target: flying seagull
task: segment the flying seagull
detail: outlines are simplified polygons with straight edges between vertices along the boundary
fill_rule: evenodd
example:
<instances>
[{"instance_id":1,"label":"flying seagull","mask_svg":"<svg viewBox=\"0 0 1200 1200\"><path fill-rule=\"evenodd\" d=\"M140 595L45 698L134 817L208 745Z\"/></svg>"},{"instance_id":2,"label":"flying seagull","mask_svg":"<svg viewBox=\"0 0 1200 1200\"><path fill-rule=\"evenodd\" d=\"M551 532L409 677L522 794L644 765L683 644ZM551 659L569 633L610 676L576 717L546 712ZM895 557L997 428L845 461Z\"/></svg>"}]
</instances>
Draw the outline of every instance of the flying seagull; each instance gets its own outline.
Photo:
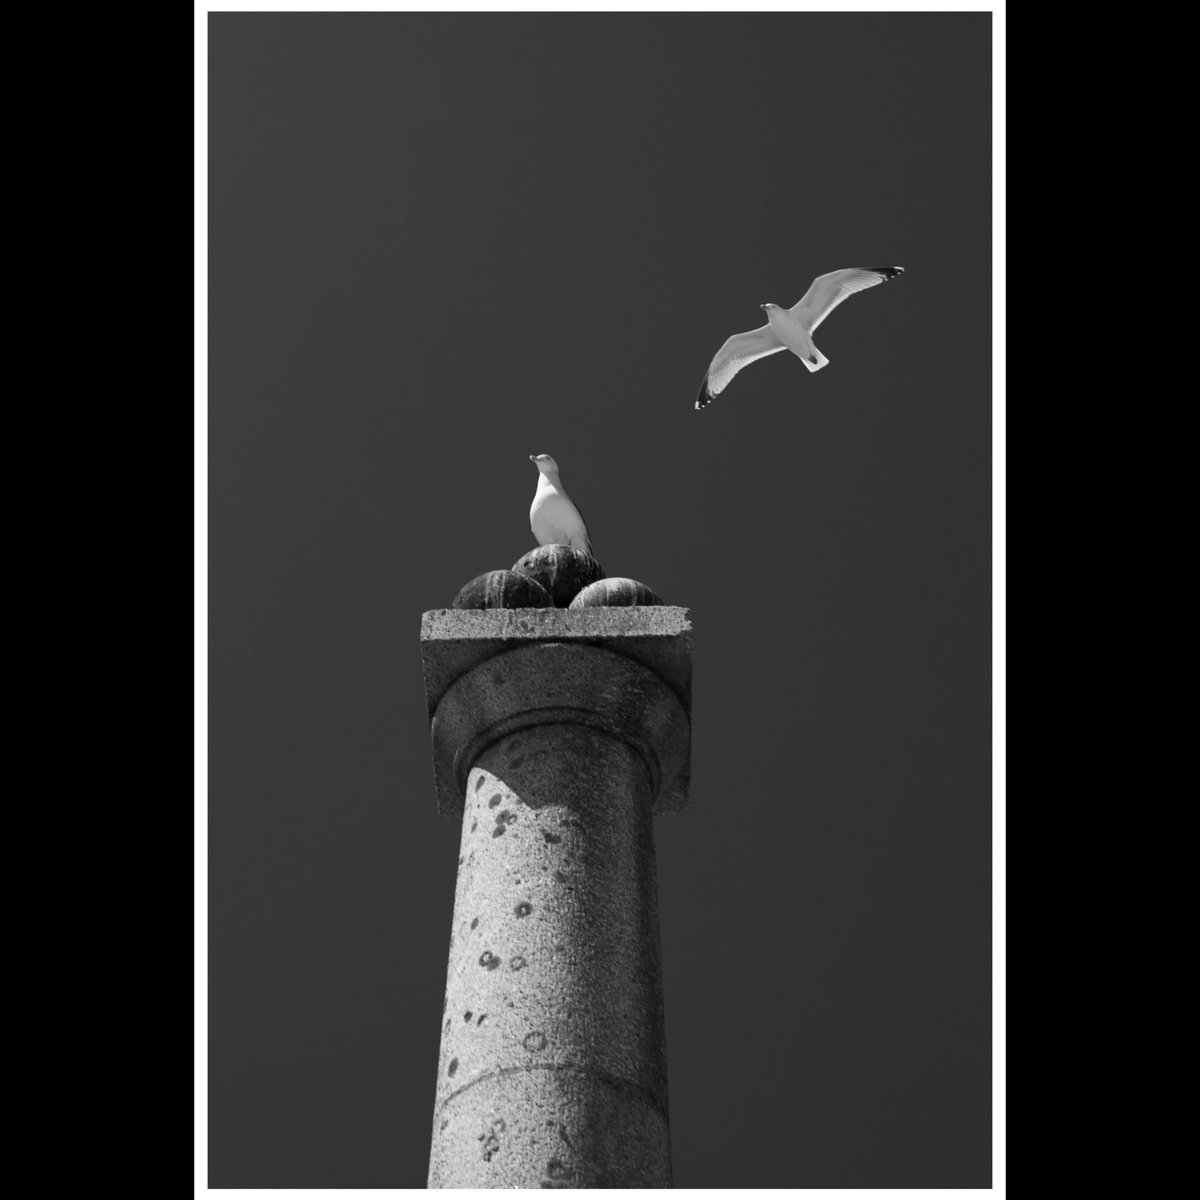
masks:
<instances>
[{"instance_id":1,"label":"flying seagull","mask_svg":"<svg viewBox=\"0 0 1200 1200\"><path fill-rule=\"evenodd\" d=\"M769 302L759 306L767 313L768 324L755 330L733 335L725 342L711 362L695 403L696 410L704 408L725 389L739 371L756 360L786 349L796 354L811 373L827 365L829 360L812 344L812 334L833 309L849 296L903 274L903 267L843 268L817 277L801 300L789 310Z\"/></svg>"},{"instance_id":2,"label":"flying seagull","mask_svg":"<svg viewBox=\"0 0 1200 1200\"><path fill-rule=\"evenodd\" d=\"M585 522L579 510L567 495L561 483L558 465L548 453L529 456L538 468L539 478L530 512L531 530L540 545L568 545L591 555L590 540Z\"/></svg>"}]
</instances>

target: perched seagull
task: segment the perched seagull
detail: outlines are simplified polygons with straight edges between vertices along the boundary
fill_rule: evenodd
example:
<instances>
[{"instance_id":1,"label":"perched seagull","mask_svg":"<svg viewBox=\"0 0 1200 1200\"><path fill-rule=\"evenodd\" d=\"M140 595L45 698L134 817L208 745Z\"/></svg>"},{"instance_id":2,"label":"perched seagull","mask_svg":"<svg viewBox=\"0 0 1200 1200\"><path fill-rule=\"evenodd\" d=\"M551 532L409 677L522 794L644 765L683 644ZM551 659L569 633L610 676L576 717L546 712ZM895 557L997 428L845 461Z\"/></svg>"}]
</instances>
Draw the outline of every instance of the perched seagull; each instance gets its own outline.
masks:
<instances>
[{"instance_id":1,"label":"perched seagull","mask_svg":"<svg viewBox=\"0 0 1200 1200\"><path fill-rule=\"evenodd\" d=\"M540 545L568 545L591 555L590 540L585 522L579 510L566 493L561 483L558 465L549 454L529 455L538 468L539 478L530 512L531 530Z\"/></svg>"},{"instance_id":2,"label":"perched seagull","mask_svg":"<svg viewBox=\"0 0 1200 1200\"><path fill-rule=\"evenodd\" d=\"M808 370L813 373L828 364L828 360L813 344L811 335L835 307L851 295L894 278L903 273L902 267L875 267L842 269L817 277L801 300L788 311L773 303L759 305L767 313L768 324L757 329L731 336L713 358L700 389L695 405L696 410L704 408L725 389L739 371L756 360L787 348L799 356Z\"/></svg>"}]
</instances>

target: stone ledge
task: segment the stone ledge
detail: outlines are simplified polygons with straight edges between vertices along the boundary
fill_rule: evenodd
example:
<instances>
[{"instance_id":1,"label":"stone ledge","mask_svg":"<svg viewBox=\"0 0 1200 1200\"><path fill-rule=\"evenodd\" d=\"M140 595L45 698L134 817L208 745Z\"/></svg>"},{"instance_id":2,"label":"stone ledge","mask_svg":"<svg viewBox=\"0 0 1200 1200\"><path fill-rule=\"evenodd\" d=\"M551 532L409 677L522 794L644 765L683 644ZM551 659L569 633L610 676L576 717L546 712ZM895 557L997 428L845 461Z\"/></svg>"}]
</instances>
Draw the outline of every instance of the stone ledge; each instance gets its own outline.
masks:
<instances>
[{"instance_id":1,"label":"stone ledge","mask_svg":"<svg viewBox=\"0 0 1200 1200\"><path fill-rule=\"evenodd\" d=\"M685 730L691 726L692 631L687 608L668 606L543 609L431 610L422 615L421 652L427 702L434 742L434 766L440 815L449 818L461 817L463 773L471 763L458 759L465 746L469 758L478 734L507 731L508 716L502 725L487 692L505 705L515 703L514 719L531 725L563 719L555 713L565 705L589 710L583 722L618 732L634 745L643 733L654 741L657 722L650 720L645 730L623 727L641 721L640 706L625 699L611 711L618 688L611 697L596 694L587 671L571 670L570 647L593 647L624 658L650 672L665 696L674 695ZM491 685L475 696L483 677L466 678L492 659L542 645L546 651L546 663L509 696L512 680ZM656 813L678 813L687 808L690 779L686 732L681 761L672 765L653 806ZM465 686L474 697L465 710L457 698L450 726L445 725L451 710L438 711L449 692L462 693ZM524 661L526 655L518 654L505 665Z\"/></svg>"},{"instance_id":2,"label":"stone ledge","mask_svg":"<svg viewBox=\"0 0 1200 1200\"><path fill-rule=\"evenodd\" d=\"M421 649L428 713L431 719L445 692L459 677L493 656L535 641L581 642L599 646L635 660L655 672L675 691L689 717L691 713L692 631L688 608L672 606L642 606L569 609L540 609L430 610L421 615Z\"/></svg>"}]
</instances>

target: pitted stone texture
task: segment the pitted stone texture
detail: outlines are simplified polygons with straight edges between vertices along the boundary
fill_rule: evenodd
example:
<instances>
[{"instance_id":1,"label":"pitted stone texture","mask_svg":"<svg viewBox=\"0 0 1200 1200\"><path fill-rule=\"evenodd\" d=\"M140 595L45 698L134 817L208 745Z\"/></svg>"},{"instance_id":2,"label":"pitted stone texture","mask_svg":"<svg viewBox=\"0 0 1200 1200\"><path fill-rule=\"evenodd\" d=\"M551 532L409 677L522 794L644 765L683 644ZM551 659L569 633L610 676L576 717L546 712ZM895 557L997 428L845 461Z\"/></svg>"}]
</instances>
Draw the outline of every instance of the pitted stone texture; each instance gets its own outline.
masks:
<instances>
[{"instance_id":1,"label":"pitted stone texture","mask_svg":"<svg viewBox=\"0 0 1200 1200\"><path fill-rule=\"evenodd\" d=\"M447 609L426 611L422 616L420 639L428 713L432 717L443 694L457 678L488 658L521 645L544 640L592 644L620 653L655 671L674 689L687 712L691 709L692 631L688 609L676 606L621 608L486 610L471 611Z\"/></svg>"},{"instance_id":2,"label":"pitted stone texture","mask_svg":"<svg viewBox=\"0 0 1200 1200\"><path fill-rule=\"evenodd\" d=\"M522 646L488 659L459 678L442 697L432 722L435 775L442 815L451 815L451 805L460 805L468 773L485 747L502 737L533 726L567 724L594 727L622 741L637 754L648 775L654 812L680 811L687 804L687 772L690 755L690 721L676 694L655 672L627 657L595 646L548 642Z\"/></svg>"},{"instance_id":3,"label":"pitted stone texture","mask_svg":"<svg viewBox=\"0 0 1200 1200\"><path fill-rule=\"evenodd\" d=\"M534 579L511 570L495 570L479 575L462 587L450 606L454 609L535 608L553 607L553 601L549 593Z\"/></svg>"},{"instance_id":4,"label":"pitted stone texture","mask_svg":"<svg viewBox=\"0 0 1200 1200\"><path fill-rule=\"evenodd\" d=\"M566 608L578 592L590 584L604 577L603 567L589 554L566 545L553 544L541 546L523 555L513 566L514 571L534 579L551 594L554 605L560 608Z\"/></svg>"},{"instance_id":5,"label":"pitted stone texture","mask_svg":"<svg viewBox=\"0 0 1200 1200\"><path fill-rule=\"evenodd\" d=\"M631 606L662 606L664 601L651 589L641 582L625 577L609 577L590 584L577 594L570 604L571 608Z\"/></svg>"},{"instance_id":6,"label":"pitted stone texture","mask_svg":"<svg viewBox=\"0 0 1200 1200\"><path fill-rule=\"evenodd\" d=\"M638 753L599 730L576 725L544 725L503 738L483 752L467 780L429 1178L430 1187L670 1187L665 1050L649 776Z\"/></svg>"},{"instance_id":7,"label":"pitted stone texture","mask_svg":"<svg viewBox=\"0 0 1200 1200\"><path fill-rule=\"evenodd\" d=\"M664 1117L647 1098L599 1075L569 1068L557 1069L553 1077L553 1106L546 1104L546 1076L541 1068L506 1073L485 1081L489 1089L486 1101L472 1105L454 1102L446 1106L434 1132L429 1188L671 1188L668 1126Z\"/></svg>"}]
</instances>

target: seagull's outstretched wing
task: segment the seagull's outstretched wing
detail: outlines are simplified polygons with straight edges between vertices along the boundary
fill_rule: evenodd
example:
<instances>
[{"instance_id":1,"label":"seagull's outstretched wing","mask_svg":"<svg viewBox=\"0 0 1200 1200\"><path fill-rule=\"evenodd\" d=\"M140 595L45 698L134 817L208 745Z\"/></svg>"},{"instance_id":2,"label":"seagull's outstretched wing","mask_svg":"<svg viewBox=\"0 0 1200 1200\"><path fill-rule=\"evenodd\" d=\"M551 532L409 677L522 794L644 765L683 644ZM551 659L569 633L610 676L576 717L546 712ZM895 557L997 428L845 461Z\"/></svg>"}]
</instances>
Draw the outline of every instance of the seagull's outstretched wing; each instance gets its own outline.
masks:
<instances>
[{"instance_id":1,"label":"seagull's outstretched wing","mask_svg":"<svg viewBox=\"0 0 1200 1200\"><path fill-rule=\"evenodd\" d=\"M758 359L780 351L785 348L768 324L758 329L734 335L727 339L710 364L695 403L695 409L702 409L724 390L740 370Z\"/></svg>"},{"instance_id":2,"label":"seagull's outstretched wing","mask_svg":"<svg viewBox=\"0 0 1200 1200\"><path fill-rule=\"evenodd\" d=\"M853 294L887 281L903 273L903 267L877 267L873 268L851 268L839 270L817 277L801 300L789 310L792 316L798 320L811 334L838 304Z\"/></svg>"}]
</instances>

